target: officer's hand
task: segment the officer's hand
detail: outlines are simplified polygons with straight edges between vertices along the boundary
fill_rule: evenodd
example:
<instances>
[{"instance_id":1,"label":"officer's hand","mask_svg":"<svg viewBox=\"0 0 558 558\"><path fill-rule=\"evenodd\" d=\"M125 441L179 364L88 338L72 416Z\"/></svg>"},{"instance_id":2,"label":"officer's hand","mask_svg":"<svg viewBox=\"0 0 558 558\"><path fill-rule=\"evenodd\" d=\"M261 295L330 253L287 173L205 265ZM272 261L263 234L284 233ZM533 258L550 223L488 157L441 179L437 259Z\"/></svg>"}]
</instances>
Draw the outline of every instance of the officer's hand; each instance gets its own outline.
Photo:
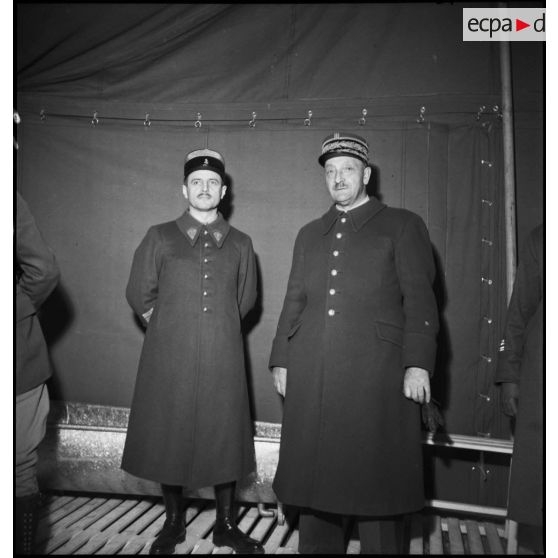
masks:
<instances>
[{"instance_id":1,"label":"officer's hand","mask_svg":"<svg viewBox=\"0 0 558 558\"><path fill-rule=\"evenodd\" d=\"M276 390L280 395L284 397L286 392L287 374L287 369L282 367L273 367L272 370L273 380L274 386Z\"/></svg>"},{"instance_id":2,"label":"officer's hand","mask_svg":"<svg viewBox=\"0 0 558 558\"><path fill-rule=\"evenodd\" d=\"M519 396L519 387L517 383L509 382L505 382L501 384L501 402L502 410L507 416L514 417L516 416L517 412Z\"/></svg>"},{"instance_id":3,"label":"officer's hand","mask_svg":"<svg viewBox=\"0 0 558 558\"><path fill-rule=\"evenodd\" d=\"M429 402L431 397L430 388L429 374L427 370L417 367L410 367L406 369L403 386L403 392L406 397L418 403Z\"/></svg>"}]
</instances>

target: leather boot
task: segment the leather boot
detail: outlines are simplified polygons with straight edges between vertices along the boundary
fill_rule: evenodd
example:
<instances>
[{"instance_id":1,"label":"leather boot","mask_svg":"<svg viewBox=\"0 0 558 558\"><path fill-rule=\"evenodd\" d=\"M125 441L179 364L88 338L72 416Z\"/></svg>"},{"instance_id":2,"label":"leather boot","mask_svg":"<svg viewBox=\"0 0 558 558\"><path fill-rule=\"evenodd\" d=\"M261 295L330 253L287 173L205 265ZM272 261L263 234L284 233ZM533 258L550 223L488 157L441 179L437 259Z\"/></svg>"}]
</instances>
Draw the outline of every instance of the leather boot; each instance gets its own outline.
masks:
<instances>
[{"instance_id":1,"label":"leather boot","mask_svg":"<svg viewBox=\"0 0 558 558\"><path fill-rule=\"evenodd\" d=\"M41 496L37 493L28 496L16 497L16 508L15 513L16 517L15 542L15 555L31 555L35 554L35 539L38 521L38 509Z\"/></svg>"},{"instance_id":2,"label":"leather boot","mask_svg":"<svg viewBox=\"0 0 558 558\"><path fill-rule=\"evenodd\" d=\"M215 546L226 546L230 547L238 554L264 554L264 549L261 543L251 538L240 530L236 524L234 510L234 499L236 482L224 484L215 486L216 504L216 521L213 533L213 542Z\"/></svg>"},{"instance_id":3,"label":"leather boot","mask_svg":"<svg viewBox=\"0 0 558 558\"><path fill-rule=\"evenodd\" d=\"M165 555L174 553L176 544L184 541L186 533L185 522L185 514L183 508L182 486L165 485L161 485L165 507L166 515L166 519L162 529L151 546L149 553L152 555Z\"/></svg>"}]
</instances>

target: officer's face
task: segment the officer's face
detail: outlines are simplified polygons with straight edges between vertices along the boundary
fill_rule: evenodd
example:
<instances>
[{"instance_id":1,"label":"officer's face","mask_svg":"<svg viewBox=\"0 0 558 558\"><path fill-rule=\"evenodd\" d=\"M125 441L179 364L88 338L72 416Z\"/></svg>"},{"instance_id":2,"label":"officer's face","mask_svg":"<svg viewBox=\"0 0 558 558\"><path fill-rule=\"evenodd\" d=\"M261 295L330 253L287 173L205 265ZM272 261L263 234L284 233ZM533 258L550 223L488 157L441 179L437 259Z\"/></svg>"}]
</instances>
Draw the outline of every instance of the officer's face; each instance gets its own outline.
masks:
<instances>
[{"instance_id":1,"label":"officer's face","mask_svg":"<svg viewBox=\"0 0 558 558\"><path fill-rule=\"evenodd\" d=\"M213 171L207 170L197 170L188 175L187 180L187 184L183 186L183 195L189 202L190 206L200 211L210 211L218 207L219 203L226 193L226 186L223 185L221 177Z\"/></svg>"},{"instance_id":2,"label":"officer's face","mask_svg":"<svg viewBox=\"0 0 558 558\"><path fill-rule=\"evenodd\" d=\"M339 156L326 161L325 166L325 179L328 190L334 202L338 205L348 210L354 205L362 200L366 197L366 186L370 178L371 171L370 167L365 167L361 161L355 158L347 156Z\"/></svg>"}]
</instances>

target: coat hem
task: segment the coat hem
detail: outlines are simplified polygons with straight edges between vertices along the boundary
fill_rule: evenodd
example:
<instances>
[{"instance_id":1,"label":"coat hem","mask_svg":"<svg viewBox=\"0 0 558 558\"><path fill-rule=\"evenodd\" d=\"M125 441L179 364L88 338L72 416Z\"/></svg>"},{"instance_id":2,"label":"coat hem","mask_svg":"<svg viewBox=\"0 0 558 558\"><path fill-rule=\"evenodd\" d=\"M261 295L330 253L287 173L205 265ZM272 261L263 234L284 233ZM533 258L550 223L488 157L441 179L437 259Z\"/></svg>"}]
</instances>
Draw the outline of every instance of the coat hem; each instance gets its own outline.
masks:
<instances>
[{"instance_id":1,"label":"coat hem","mask_svg":"<svg viewBox=\"0 0 558 558\"><path fill-rule=\"evenodd\" d=\"M419 512L424 508L424 500L419 503L406 505L404 507L386 508L368 508L356 506L350 506L344 507L319 503L308 500L300 500L287 498L283 499L277 490L275 490L278 500L283 504L303 508L307 508L323 512L349 516L365 516L378 517L400 515L409 514Z\"/></svg>"},{"instance_id":2,"label":"coat hem","mask_svg":"<svg viewBox=\"0 0 558 558\"><path fill-rule=\"evenodd\" d=\"M255 473L255 467L243 473L231 473L230 475L216 476L214 481L210 480L206 480L193 482L186 482L182 479L177 480L176 477L165 477L161 475L134 472L122 465L121 469L127 473L140 479L161 484L165 484L184 487L187 490L195 490L214 486L219 484L223 484L231 482L236 482L241 485L243 480Z\"/></svg>"}]
</instances>

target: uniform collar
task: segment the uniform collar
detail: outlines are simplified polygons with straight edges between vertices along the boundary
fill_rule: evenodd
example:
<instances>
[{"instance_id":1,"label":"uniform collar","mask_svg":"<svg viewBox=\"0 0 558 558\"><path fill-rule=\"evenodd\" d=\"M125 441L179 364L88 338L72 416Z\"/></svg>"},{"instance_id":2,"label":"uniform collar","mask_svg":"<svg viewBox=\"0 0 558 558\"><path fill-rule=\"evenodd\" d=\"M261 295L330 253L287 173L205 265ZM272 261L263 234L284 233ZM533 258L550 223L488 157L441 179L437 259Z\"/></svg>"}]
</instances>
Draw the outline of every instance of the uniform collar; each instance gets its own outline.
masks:
<instances>
[{"instance_id":1,"label":"uniform collar","mask_svg":"<svg viewBox=\"0 0 558 558\"><path fill-rule=\"evenodd\" d=\"M214 240L218 248L221 248L230 230L230 225L219 212L216 220L208 224L201 223L191 216L189 212L185 211L182 216L177 219L176 222L180 230L188 239L191 245L194 246L203 228L206 228Z\"/></svg>"},{"instance_id":2,"label":"uniform collar","mask_svg":"<svg viewBox=\"0 0 558 558\"><path fill-rule=\"evenodd\" d=\"M370 219L376 214L387 206L373 196L370 196L370 200L354 209L347 212L338 211L334 203L327 213L322 216L323 230L323 235L327 234L339 217L343 215L347 215L355 233Z\"/></svg>"}]
</instances>

